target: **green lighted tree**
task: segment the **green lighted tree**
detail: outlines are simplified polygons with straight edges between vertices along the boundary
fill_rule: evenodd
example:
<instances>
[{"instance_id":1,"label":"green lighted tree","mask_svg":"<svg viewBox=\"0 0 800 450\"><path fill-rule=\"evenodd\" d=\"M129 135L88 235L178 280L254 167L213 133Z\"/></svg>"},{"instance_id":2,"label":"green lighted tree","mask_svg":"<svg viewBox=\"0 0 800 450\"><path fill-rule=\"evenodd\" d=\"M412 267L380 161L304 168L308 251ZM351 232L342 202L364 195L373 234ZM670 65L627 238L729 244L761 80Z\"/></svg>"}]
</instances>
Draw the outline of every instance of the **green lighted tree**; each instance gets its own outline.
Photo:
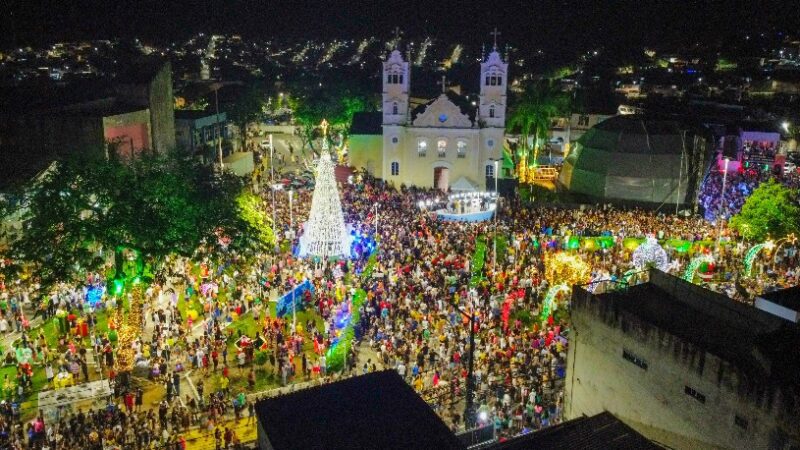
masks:
<instances>
[{"instance_id":1,"label":"green lighted tree","mask_svg":"<svg viewBox=\"0 0 800 450\"><path fill-rule=\"evenodd\" d=\"M730 226L739 232L745 239L761 242L769 237L778 238L794 233L800 232L800 208L797 203L798 194L797 190L792 190L773 180L770 180L758 186L746 200L740 213L731 218Z\"/></svg>"}]
</instances>

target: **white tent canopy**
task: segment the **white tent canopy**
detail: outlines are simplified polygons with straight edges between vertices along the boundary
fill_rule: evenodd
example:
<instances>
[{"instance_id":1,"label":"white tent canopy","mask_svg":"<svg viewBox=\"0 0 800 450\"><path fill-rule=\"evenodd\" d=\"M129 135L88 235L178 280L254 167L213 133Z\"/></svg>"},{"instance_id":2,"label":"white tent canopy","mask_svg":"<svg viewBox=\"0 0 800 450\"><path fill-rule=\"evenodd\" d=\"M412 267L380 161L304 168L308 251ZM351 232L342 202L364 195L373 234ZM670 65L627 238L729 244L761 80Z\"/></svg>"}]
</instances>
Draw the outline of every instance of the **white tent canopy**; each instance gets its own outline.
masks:
<instances>
[{"instance_id":1,"label":"white tent canopy","mask_svg":"<svg viewBox=\"0 0 800 450\"><path fill-rule=\"evenodd\" d=\"M478 190L477 187L464 177L461 177L454 183L450 186L451 191L456 192L473 192Z\"/></svg>"}]
</instances>

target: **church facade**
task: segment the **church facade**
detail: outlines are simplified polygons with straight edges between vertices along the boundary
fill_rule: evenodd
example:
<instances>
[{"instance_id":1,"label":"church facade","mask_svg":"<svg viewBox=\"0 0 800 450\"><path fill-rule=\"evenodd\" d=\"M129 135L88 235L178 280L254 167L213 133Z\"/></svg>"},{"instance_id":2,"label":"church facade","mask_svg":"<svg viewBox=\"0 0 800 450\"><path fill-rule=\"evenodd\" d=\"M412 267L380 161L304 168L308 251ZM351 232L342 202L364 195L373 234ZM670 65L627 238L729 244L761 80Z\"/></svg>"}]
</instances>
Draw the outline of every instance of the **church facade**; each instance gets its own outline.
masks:
<instances>
[{"instance_id":1,"label":"church facade","mask_svg":"<svg viewBox=\"0 0 800 450\"><path fill-rule=\"evenodd\" d=\"M480 65L480 100L475 111L465 111L453 102L443 85L442 94L415 110L410 109L411 72L409 62L404 60L399 50L393 50L383 65L382 116L380 150L377 144L377 135L372 149L351 148L351 163L357 167L365 168L374 175L398 186L402 184L423 187L435 187L442 190L465 191L486 189L487 177L495 177L495 161L502 158L506 114L507 76L508 65L495 48ZM365 142L354 129L351 142Z\"/></svg>"}]
</instances>

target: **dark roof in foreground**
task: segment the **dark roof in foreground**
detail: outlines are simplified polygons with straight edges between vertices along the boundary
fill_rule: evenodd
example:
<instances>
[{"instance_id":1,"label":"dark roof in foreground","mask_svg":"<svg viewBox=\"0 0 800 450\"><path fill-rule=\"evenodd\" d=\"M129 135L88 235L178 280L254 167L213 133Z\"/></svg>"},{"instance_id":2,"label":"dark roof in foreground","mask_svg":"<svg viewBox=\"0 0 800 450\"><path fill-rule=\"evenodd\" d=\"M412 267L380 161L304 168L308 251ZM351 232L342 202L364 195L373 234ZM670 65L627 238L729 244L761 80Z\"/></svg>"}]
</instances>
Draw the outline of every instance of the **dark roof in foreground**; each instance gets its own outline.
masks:
<instances>
[{"instance_id":1,"label":"dark roof in foreground","mask_svg":"<svg viewBox=\"0 0 800 450\"><path fill-rule=\"evenodd\" d=\"M274 450L337 449L406 449L429 448L438 450L461 449L462 445L433 411L395 371L381 371L299 391L286 395L260 401L256 404L256 414Z\"/></svg>"},{"instance_id":2,"label":"dark roof in foreground","mask_svg":"<svg viewBox=\"0 0 800 450\"><path fill-rule=\"evenodd\" d=\"M353 116L350 132L351 135L382 135L382 123L383 117L381 112L356 112Z\"/></svg>"},{"instance_id":3,"label":"dark roof in foreground","mask_svg":"<svg viewBox=\"0 0 800 450\"><path fill-rule=\"evenodd\" d=\"M521 450L525 449L540 450L635 450L662 449L622 422L610 413L604 412L591 417L583 417L569 421L493 445L488 449L495 450Z\"/></svg>"}]
</instances>

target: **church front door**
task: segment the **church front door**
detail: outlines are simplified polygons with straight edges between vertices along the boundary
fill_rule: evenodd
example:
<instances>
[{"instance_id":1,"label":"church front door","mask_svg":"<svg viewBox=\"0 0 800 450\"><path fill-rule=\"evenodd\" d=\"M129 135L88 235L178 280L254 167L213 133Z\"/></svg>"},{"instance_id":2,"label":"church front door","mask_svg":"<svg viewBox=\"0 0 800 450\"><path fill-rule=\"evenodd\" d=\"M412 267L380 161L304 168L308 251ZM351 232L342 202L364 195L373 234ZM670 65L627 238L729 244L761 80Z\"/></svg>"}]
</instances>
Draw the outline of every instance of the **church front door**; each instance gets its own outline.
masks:
<instances>
[{"instance_id":1,"label":"church front door","mask_svg":"<svg viewBox=\"0 0 800 450\"><path fill-rule=\"evenodd\" d=\"M445 167L435 167L434 170L434 187L446 193L449 188L449 169Z\"/></svg>"}]
</instances>

